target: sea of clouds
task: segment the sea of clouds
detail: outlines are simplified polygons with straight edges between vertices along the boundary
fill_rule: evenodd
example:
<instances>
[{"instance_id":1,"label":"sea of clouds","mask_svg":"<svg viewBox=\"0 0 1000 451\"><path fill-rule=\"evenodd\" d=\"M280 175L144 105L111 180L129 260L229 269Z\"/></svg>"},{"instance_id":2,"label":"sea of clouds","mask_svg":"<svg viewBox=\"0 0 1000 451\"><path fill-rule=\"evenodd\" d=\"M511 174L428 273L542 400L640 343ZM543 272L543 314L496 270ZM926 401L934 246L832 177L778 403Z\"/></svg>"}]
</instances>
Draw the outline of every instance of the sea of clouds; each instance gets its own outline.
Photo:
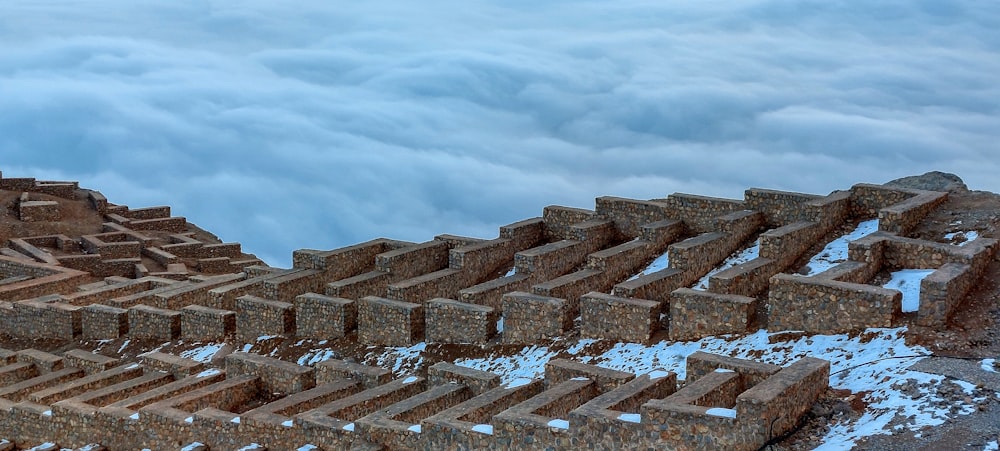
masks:
<instances>
[{"instance_id":1,"label":"sea of clouds","mask_svg":"<svg viewBox=\"0 0 1000 451\"><path fill-rule=\"evenodd\" d=\"M493 238L499 225L538 215L546 204L591 207L599 194L654 199L678 191L738 198L751 186L819 193L936 170L958 173L971 188L1000 191L1000 3L979 1L786 1L782 0L688 1L345 1L67 0L5 0L0 5L0 168L5 175L77 180L106 194L111 201L136 207L169 204L179 214L276 265L287 266L294 248L335 248L380 236L421 241L443 232Z\"/></svg>"}]
</instances>

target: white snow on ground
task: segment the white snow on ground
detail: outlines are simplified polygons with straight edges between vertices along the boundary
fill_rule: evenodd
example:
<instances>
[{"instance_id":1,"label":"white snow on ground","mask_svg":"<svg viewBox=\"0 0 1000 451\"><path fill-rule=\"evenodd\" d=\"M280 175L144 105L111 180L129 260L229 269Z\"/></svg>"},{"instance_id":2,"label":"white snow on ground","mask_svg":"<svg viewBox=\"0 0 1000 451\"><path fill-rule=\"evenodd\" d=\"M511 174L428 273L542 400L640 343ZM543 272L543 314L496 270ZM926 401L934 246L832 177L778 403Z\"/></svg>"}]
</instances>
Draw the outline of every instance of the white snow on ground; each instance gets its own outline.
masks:
<instances>
[{"instance_id":1,"label":"white snow on ground","mask_svg":"<svg viewBox=\"0 0 1000 451\"><path fill-rule=\"evenodd\" d=\"M544 373L544 364L557 354L549 351L547 347L537 346L538 345L523 348L517 355L491 358L473 359L461 359L454 361L456 365L493 372L500 375L503 383L512 383L518 378L535 379Z\"/></svg>"},{"instance_id":2,"label":"white snow on ground","mask_svg":"<svg viewBox=\"0 0 1000 451\"><path fill-rule=\"evenodd\" d=\"M547 424L549 427L563 429L569 429L569 421L562 419L552 419Z\"/></svg>"},{"instance_id":3,"label":"white snow on ground","mask_svg":"<svg viewBox=\"0 0 1000 451\"><path fill-rule=\"evenodd\" d=\"M917 269L905 269L891 272L891 279L883 287L900 291L902 294L902 312L915 312L919 310L920 300L920 285L922 280L929 275L935 270Z\"/></svg>"},{"instance_id":4,"label":"white snow on ground","mask_svg":"<svg viewBox=\"0 0 1000 451\"><path fill-rule=\"evenodd\" d=\"M191 451L199 447L205 446L201 443L199 442L193 442L182 448L181 447L181 451Z\"/></svg>"},{"instance_id":5,"label":"white snow on ground","mask_svg":"<svg viewBox=\"0 0 1000 451\"><path fill-rule=\"evenodd\" d=\"M576 355L580 353L584 348L598 341L594 339L585 338L583 339L579 339L577 343L567 348L566 352L572 355Z\"/></svg>"},{"instance_id":6,"label":"white snow on ground","mask_svg":"<svg viewBox=\"0 0 1000 451\"><path fill-rule=\"evenodd\" d=\"M397 375L413 373L415 369L419 368L422 364L423 360L421 353L426 349L426 342L421 342L409 347L388 347L378 354L371 353L366 356L365 360L376 359L374 365L384 368L392 368L392 372Z\"/></svg>"},{"instance_id":7,"label":"white snow on ground","mask_svg":"<svg viewBox=\"0 0 1000 451\"><path fill-rule=\"evenodd\" d=\"M412 425L407 428L410 431L418 433L421 433L422 430L421 425L417 424L413 425Z\"/></svg>"},{"instance_id":8,"label":"white snow on ground","mask_svg":"<svg viewBox=\"0 0 1000 451\"><path fill-rule=\"evenodd\" d=\"M504 328L504 318L501 316L497 321L496 326L498 334L499 332L503 332Z\"/></svg>"},{"instance_id":9,"label":"white snow on ground","mask_svg":"<svg viewBox=\"0 0 1000 451\"><path fill-rule=\"evenodd\" d=\"M633 280L643 275L653 273L669 267L669 252L665 252L659 256L643 270L629 278L628 280Z\"/></svg>"},{"instance_id":10,"label":"white snow on ground","mask_svg":"<svg viewBox=\"0 0 1000 451\"><path fill-rule=\"evenodd\" d=\"M196 377L206 377L216 375L221 373L221 371L217 369L212 368L203 371L196 375Z\"/></svg>"},{"instance_id":11,"label":"white snow on ground","mask_svg":"<svg viewBox=\"0 0 1000 451\"><path fill-rule=\"evenodd\" d=\"M355 429L355 423L352 422L344 426L343 427L344 430L353 432Z\"/></svg>"},{"instance_id":12,"label":"white snow on ground","mask_svg":"<svg viewBox=\"0 0 1000 451\"><path fill-rule=\"evenodd\" d=\"M963 246L977 239L979 235L977 231L959 231L945 234L944 238L949 241L955 241L959 235L964 235L964 240L956 244L960 246Z\"/></svg>"},{"instance_id":13,"label":"white snow on ground","mask_svg":"<svg viewBox=\"0 0 1000 451\"><path fill-rule=\"evenodd\" d=\"M493 426L490 424L477 424L472 427L472 432L473 431L488 435L493 435Z\"/></svg>"},{"instance_id":14,"label":"white snow on ground","mask_svg":"<svg viewBox=\"0 0 1000 451\"><path fill-rule=\"evenodd\" d=\"M198 347L180 352L180 357L188 358L202 363L209 362L216 353L221 349L224 344L222 343L212 343L204 346Z\"/></svg>"},{"instance_id":15,"label":"white snow on ground","mask_svg":"<svg viewBox=\"0 0 1000 451\"><path fill-rule=\"evenodd\" d=\"M1000 450L1000 443L996 440L987 443L984 448L983 451L996 451Z\"/></svg>"},{"instance_id":16,"label":"white snow on ground","mask_svg":"<svg viewBox=\"0 0 1000 451\"><path fill-rule=\"evenodd\" d=\"M737 413L735 409L721 408L710 408L706 410L706 414L709 415L728 418L736 418Z\"/></svg>"},{"instance_id":17,"label":"white snow on ground","mask_svg":"<svg viewBox=\"0 0 1000 451\"><path fill-rule=\"evenodd\" d=\"M252 443L239 449L239 451L248 451L264 449L265 448L261 445L256 443Z\"/></svg>"},{"instance_id":18,"label":"white snow on ground","mask_svg":"<svg viewBox=\"0 0 1000 451\"><path fill-rule=\"evenodd\" d=\"M712 270L699 280L692 288L696 290L701 290L703 291L708 289L711 276L730 268L745 263L758 257L760 249L760 241L758 238L752 246L735 253L730 256L718 266Z\"/></svg>"},{"instance_id":19,"label":"white snow on ground","mask_svg":"<svg viewBox=\"0 0 1000 451\"><path fill-rule=\"evenodd\" d=\"M829 243L818 253L811 258L808 264L810 271L806 275L811 276L822 272L848 259L848 244L852 241L862 238L875 232L878 230L878 219L873 219L862 222L850 233L834 240Z\"/></svg>"},{"instance_id":20,"label":"white snow on ground","mask_svg":"<svg viewBox=\"0 0 1000 451\"><path fill-rule=\"evenodd\" d=\"M319 449L316 445L311 444L307 444L297 449L297 451L311 451Z\"/></svg>"},{"instance_id":21,"label":"white snow on ground","mask_svg":"<svg viewBox=\"0 0 1000 451\"><path fill-rule=\"evenodd\" d=\"M826 359L831 362L831 385L835 388L849 390L863 396L868 406L862 417L834 424L824 438L824 449L850 449L857 440L865 436L891 433L887 425L898 416L901 429L916 431L923 427L942 424L949 415L952 405L931 389L943 379L939 376L908 370L909 366L931 354L923 347L905 345L905 328L869 329L858 336L838 335L817 335L784 340L781 334L772 334L763 330L741 337L712 337L693 342L662 342L648 346L634 343L617 343L607 351L590 359L590 363L603 367L640 374L660 369L677 373L679 379L685 379L686 357L697 350L786 366L799 358L809 356ZM497 373L506 384L518 378L537 378L543 373L545 363L557 355L546 347L536 345L525 348L514 356L459 360L455 364ZM914 380L921 395L915 398L904 394L902 384L910 379ZM976 407L963 401L954 405L960 414L970 414ZM960 385L970 394L974 385L958 381Z\"/></svg>"},{"instance_id":22,"label":"white snow on ground","mask_svg":"<svg viewBox=\"0 0 1000 451\"><path fill-rule=\"evenodd\" d=\"M516 274L516 267L513 267L505 273L504 277L507 277L512 276Z\"/></svg>"},{"instance_id":23,"label":"white snow on ground","mask_svg":"<svg viewBox=\"0 0 1000 451\"><path fill-rule=\"evenodd\" d=\"M637 413L623 413L618 416L619 420L628 422L637 423L641 423L641 415Z\"/></svg>"},{"instance_id":24,"label":"white snow on ground","mask_svg":"<svg viewBox=\"0 0 1000 451\"><path fill-rule=\"evenodd\" d=\"M297 365L310 366L337 357L337 353L329 349L323 348L319 348L315 349L312 349L301 356L297 361Z\"/></svg>"},{"instance_id":25,"label":"white snow on ground","mask_svg":"<svg viewBox=\"0 0 1000 451\"><path fill-rule=\"evenodd\" d=\"M989 358L991 359L985 359L981 361L981 367L984 371L998 373L996 365L996 359Z\"/></svg>"}]
</instances>

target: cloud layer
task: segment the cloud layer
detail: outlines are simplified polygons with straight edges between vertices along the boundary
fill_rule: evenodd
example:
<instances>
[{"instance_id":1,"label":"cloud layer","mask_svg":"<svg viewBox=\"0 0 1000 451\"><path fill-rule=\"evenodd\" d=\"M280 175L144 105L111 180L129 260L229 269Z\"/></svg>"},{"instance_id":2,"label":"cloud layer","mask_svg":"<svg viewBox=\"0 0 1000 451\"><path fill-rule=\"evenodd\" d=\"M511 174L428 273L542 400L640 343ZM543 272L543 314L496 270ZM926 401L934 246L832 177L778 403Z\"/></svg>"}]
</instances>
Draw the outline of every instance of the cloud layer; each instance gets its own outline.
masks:
<instances>
[{"instance_id":1,"label":"cloud layer","mask_svg":"<svg viewBox=\"0 0 1000 451\"><path fill-rule=\"evenodd\" d=\"M749 185L822 194L860 181L879 182L930 170L956 172L971 188L1000 191L1000 114L1000 5L989 2L888 1L858 2L746 0L717 4L631 0L619 2L430 1L302 2L293 6L257 0L226 2L184 0L135 2L106 0L43 2L11 0L0 3L0 167L6 174L71 179L101 190L114 202L138 206L169 204L181 215L277 265L287 266L292 249L337 247L379 236L422 241L443 232L492 238L498 225L538 215L547 203L591 207L597 195L656 198L677 191L736 197Z\"/></svg>"}]
</instances>

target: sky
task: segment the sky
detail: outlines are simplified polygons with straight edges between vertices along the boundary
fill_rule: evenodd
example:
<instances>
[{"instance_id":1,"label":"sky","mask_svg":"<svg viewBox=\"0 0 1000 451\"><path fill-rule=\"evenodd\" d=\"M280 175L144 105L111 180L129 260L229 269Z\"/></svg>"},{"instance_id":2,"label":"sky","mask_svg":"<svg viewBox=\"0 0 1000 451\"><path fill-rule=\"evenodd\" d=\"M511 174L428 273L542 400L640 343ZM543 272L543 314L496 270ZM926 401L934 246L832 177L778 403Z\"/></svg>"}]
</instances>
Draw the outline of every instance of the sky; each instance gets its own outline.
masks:
<instances>
[{"instance_id":1,"label":"sky","mask_svg":"<svg viewBox=\"0 0 1000 451\"><path fill-rule=\"evenodd\" d=\"M641 0L604 1L442 0L301 1L85 0L3 0L0 6L0 168L5 176L78 181L131 208L160 205L277 266L287 267L295 248L332 249L381 236L421 242L446 233L493 239L501 225L536 216L549 204L593 208L595 197L606 195L650 199L681 192L740 199L748 186L823 194L861 182L879 183L932 170L958 173L970 188L1000 192L1000 3L992 1L893 1L733 0L724 2Z\"/></svg>"}]
</instances>

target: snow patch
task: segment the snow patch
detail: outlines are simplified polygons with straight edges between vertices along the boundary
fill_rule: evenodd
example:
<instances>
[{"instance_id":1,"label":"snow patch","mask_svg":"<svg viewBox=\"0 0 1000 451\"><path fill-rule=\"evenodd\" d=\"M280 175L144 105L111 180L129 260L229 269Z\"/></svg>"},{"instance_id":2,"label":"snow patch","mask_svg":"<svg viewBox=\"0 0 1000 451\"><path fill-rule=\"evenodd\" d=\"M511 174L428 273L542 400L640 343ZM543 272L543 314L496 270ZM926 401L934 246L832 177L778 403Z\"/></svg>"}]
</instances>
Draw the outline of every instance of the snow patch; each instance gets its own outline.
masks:
<instances>
[{"instance_id":1,"label":"snow patch","mask_svg":"<svg viewBox=\"0 0 1000 451\"><path fill-rule=\"evenodd\" d=\"M182 448L181 451L192 451L200 447L204 446L202 443L198 442L193 442Z\"/></svg>"},{"instance_id":2,"label":"snow patch","mask_svg":"<svg viewBox=\"0 0 1000 451\"><path fill-rule=\"evenodd\" d=\"M241 420L241 417L237 416L238 417L234 417L230 422L236 424L240 424Z\"/></svg>"},{"instance_id":3,"label":"snow patch","mask_svg":"<svg viewBox=\"0 0 1000 451\"><path fill-rule=\"evenodd\" d=\"M666 371L659 370L655 370L648 373L648 375L649 379L653 380L669 376L670 372Z\"/></svg>"},{"instance_id":4,"label":"snow patch","mask_svg":"<svg viewBox=\"0 0 1000 451\"><path fill-rule=\"evenodd\" d=\"M422 352L426 349L426 342L421 342L409 347L387 347L382 350L380 354L367 354L366 359L374 358L376 362L375 365L384 368L391 367L394 374L407 373L411 373L422 366L423 362Z\"/></svg>"},{"instance_id":5,"label":"snow patch","mask_svg":"<svg viewBox=\"0 0 1000 451\"><path fill-rule=\"evenodd\" d=\"M407 430L417 433L421 433L422 430L421 425L417 424L416 424L408 427Z\"/></svg>"},{"instance_id":6,"label":"snow patch","mask_svg":"<svg viewBox=\"0 0 1000 451\"><path fill-rule=\"evenodd\" d=\"M730 256L718 266L712 270L699 280L692 288L696 290L707 290L710 282L710 278L714 275L725 270L750 261L758 257L760 250L760 239L757 239L752 246L735 253Z\"/></svg>"},{"instance_id":7,"label":"snow patch","mask_svg":"<svg viewBox=\"0 0 1000 451\"><path fill-rule=\"evenodd\" d=\"M935 270L917 269L904 269L891 273L891 280L882 286L885 288L899 290L902 294L902 312L915 312L919 310L920 302L920 285L922 280L929 275Z\"/></svg>"},{"instance_id":8,"label":"snow patch","mask_svg":"<svg viewBox=\"0 0 1000 451\"><path fill-rule=\"evenodd\" d=\"M352 422L343 426L343 430L349 431L353 432L355 429L355 423Z\"/></svg>"},{"instance_id":9,"label":"snow patch","mask_svg":"<svg viewBox=\"0 0 1000 451\"><path fill-rule=\"evenodd\" d=\"M618 420L634 423L641 423L641 415L637 413L623 413L618 416Z\"/></svg>"},{"instance_id":10,"label":"snow patch","mask_svg":"<svg viewBox=\"0 0 1000 451\"><path fill-rule=\"evenodd\" d=\"M707 415L736 419L736 409L720 408L710 408L705 411Z\"/></svg>"},{"instance_id":11,"label":"snow patch","mask_svg":"<svg viewBox=\"0 0 1000 451\"><path fill-rule=\"evenodd\" d=\"M196 377L208 377L216 375L221 373L221 371L217 369L211 368L213 369L208 369L201 372L196 375Z\"/></svg>"},{"instance_id":12,"label":"snow patch","mask_svg":"<svg viewBox=\"0 0 1000 451\"><path fill-rule=\"evenodd\" d=\"M505 384L505 388L511 389L523 386L531 383L533 379L529 378L517 378Z\"/></svg>"},{"instance_id":13,"label":"snow patch","mask_svg":"<svg viewBox=\"0 0 1000 451\"><path fill-rule=\"evenodd\" d=\"M477 424L470 430L480 433L488 435L493 435L493 426L490 424Z\"/></svg>"},{"instance_id":14,"label":"snow patch","mask_svg":"<svg viewBox=\"0 0 1000 451\"><path fill-rule=\"evenodd\" d=\"M280 424L284 427L293 427L294 424L293 420L290 419L283 422Z\"/></svg>"},{"instance_id":15,"label":"snow patch","mask_svg":"<svg viewBox=\"0 0 1000 451\"><path fill-rule=\"evenodd\" d=\"M857 240L878 231L878 219L872 219L860 223L853 231L834 240L827 244L822 250L812 257L808 263L809 271L806 275L811 276L827 270L847 260L848 258L848 244L853 241Z\"/></svg>"},{"instance_id":16,"label":"snow patch","mask_svg":"<svg viewBox=\"0 0 1000 451\"><path fill-rule=\"evenodd\" d=\"M960 246L964 246L980 237L977 231L959 231L945 234L944 237L947 241L954 242L959 239L963 240L954 244Z\"/></svg>"},{"instance_id":17,"label":"snow patch","mask_svg":"<svg viewBox=\"0 0 1000 451\"><path fill-rule=\"evenodd\" d=\"M633 280L638 278L643 275L649 274L665 269L669 267L669 252L665 252L659 256L649 265L644 269L638 273L630 277L628 280Z\"/></svg>"},{"instance_id":18,"label":"snow patch","mask_svg":"<svg viewBox=\"0 0 1000 451\"><path fill-rule=\"evenodd\" d=\"M1000 373L997 368L996 363L996 359L989 358L991 359L985 359L981 361L981 367L984 371L996 373Z\"/></svg>"},{"instance_id":19,"label":"snow patch","mask_svg":"<svg viewBox=\"0 0 1000 451\"><path fill-rule=\"evenodd\" d=\"M219 343L214 343L180 352L179 356L181 357L188 358L203 363L209 362L216 353L222 348L223 344Z\"/></svg>"},{"instance_id":20,"label":"snow patch","mask_svg":"<svg viewBox=\"0 0 1000 451\"><path fill-rule=\"evenodd\" d=\"M569 424L568 420L560 419L553 419L547 423L548 427L563 429L569 429Z\"/></svg>"},{"instance_id":21,"label":"snow patch","mask_svg":"<svg viewBox=\"0 0 1000 451\"><path fill-rule=\"evenodd\" d=\"M403 380L403 384L409 384L417 381L418 379L419 378L414 376L410 376Z\"/></svg>"},{"instance_id":22,"label":"snow patch","mask_svg":"<svg viewBox=\"0 0 1000 451\"><path fill-rule=\"evenodd\" d=\"M735 371L730 369L724 368L716 368L714 371L714 372L719 373L734 373Z\"/></svg>"},{"instance_id":23,"label":"snow patch","mask_svg":"<svg viewBox=\"0 0 1000 451\"><path fill-rule=\"evenodd\" d=\"M519 378L535 379L544 373L544 365L557 354L542 346L533 345L524 348L517 354L510 356L489 357L477 359L460 359L454 362L457 365L492 372L501 375L501 382L508 383Z\"/></svg>"}]
</instances>

